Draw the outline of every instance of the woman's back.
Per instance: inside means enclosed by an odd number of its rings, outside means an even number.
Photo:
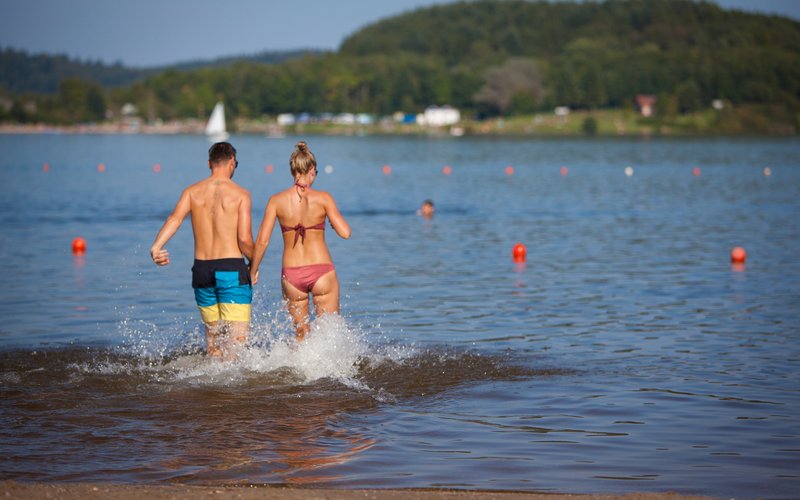
[[[329,197],[328,193],[312,190],[308,188],[301,191],[295,186],[275,195],[276,209],[276,215],[282,231],[284,241],[283,266],[290,267],[321,263],[331,263],[332,260],[325,241],[324,232],[327,213],[326,208],[326,201]]]

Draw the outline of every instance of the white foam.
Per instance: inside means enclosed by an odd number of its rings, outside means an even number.
[[[198,326],[192,334],[186,334],[186,324],[159,330],[154,324],[141,321],[125,320],[119,325],[127,344],[122,348],[124,359],[95,362],[80,367],[81,371],[104,374],[137,372],[146,374],[153,381],[174,384],[235,386],[256,378],[270,377],[270,383],[295,385],[330,379],[357,390],[371,390],[358,376],[360,364],[365,361],[375,365],[387,359],[397,362],[416,354],[416,350],[413,346],[393,345],[372,345],[361,328],[348,322],[339,314],[327,314],[312,322],[309,333],[302,342],[295,341],[293,325],[284,307],[279,307],[276,312],[254,314],[247,346],[222,361],[203,355],[203,333]]]

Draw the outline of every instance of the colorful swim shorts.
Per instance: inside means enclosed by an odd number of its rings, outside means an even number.
[[[192,269],[192,285],[194,289],[195,297],[203,322],[207,324],[220,320],[246,322],[250,321],[252,294],[252,288],[249,275],[249,269],[244,259],[236,258],[209,260],[195,260]]]

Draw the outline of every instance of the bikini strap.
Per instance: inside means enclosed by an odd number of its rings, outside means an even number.
[[[299,199],[300,202],[302,202],[302,197],[301,192],[305,192],[305,191],[308,186],[308,184],[303,184],[296,180],[294,184],[296,192],[297,192]]]

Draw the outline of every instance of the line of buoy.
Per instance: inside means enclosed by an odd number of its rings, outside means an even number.
[[[443,174],[447,176],[449,176],[452,172],[452,167],[448,165],[445,165],[442,170]]]
[[[153,172],[157,174],[158,173],[160,173],[161,169],[161,167],[159,163],[155,163],[152,168]]]
[[[104,173],[106,169],[106,165],[103,163],[99,163],[97,166],[97,171],[100,173]]]
[[[383,166],[383,174],[387,176],[391,174],[391,167],[387,164]]]

